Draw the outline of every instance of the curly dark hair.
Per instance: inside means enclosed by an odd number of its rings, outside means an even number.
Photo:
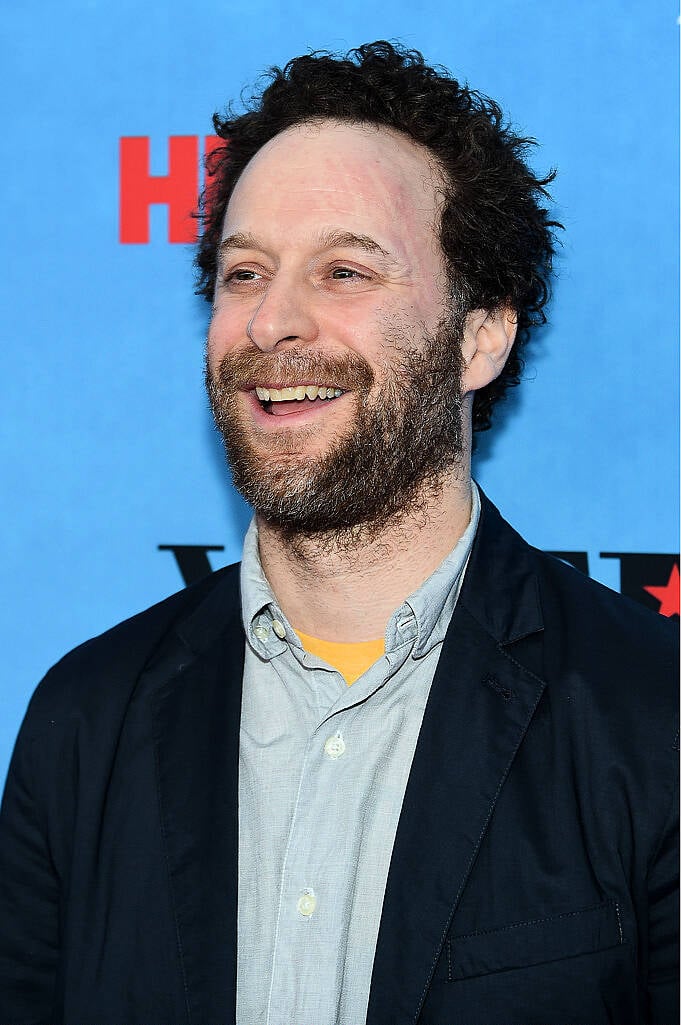
[[[198,212],[203,224],[197,255],[197,293],[212,303],[217,269],[217,253],[226,207],[239,176],[256,152],[268,141],[287,128],[304,122],[325,119],[390,127],[426,147],[434,155],[448,185],[441,214],[440,239],[459,313],[510,306],[517,316],[517,339],[501,376],[474,395],[473,430],[489,429],[493,405],[519,382],[523,367],[522,354],[532,327],[545,323],[544,308],[548,300],[557,221],[551,221],[543,202],[551,198],[545,187],[555,178],[555,171],[537,178],[524,158],[534,140],[514,134],[495,101],[458,83],[444,68],[427,66],[421,53],[382,40],[355,48],[344,57],[320,51],[295,58],[282,69],[275,67],[267,72],[268,85],[237,115],[230,106],[225,116],[213,115],[214,132],[226,142],[207,157],[207,183]]]

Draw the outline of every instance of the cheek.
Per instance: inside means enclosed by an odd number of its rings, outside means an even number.
[[[418,283],[413,289],[411,299],[411,309],[414,319],[427,326],[429,330],[438,324],[447,311],[449,291],[445,272],[441,264],[430,261],[418,276]]]
[[[245,331],[241,323],[241,318],[237,318],[233,313],[229,315],[222,311],[216,311],[213,315],[209,325],[207,337],[207,357],[209,369],[213,372],[224,355],[234,349],[245,336]]]

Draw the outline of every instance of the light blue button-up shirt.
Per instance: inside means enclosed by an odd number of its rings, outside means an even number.
[[[473,484],[472,516],[464,535],[435,572],[390,616],[385,635],[385,654],[349,688],[340,673],[305,651],[279,606],[261,568],[255,521],[245,538],[241,577],[243,623],[247,635],[240,734],[237,1025],[361,1025],[365,1022],[375,949],[388,871],[403,798],[427,699],[445,634],[454,609],[479,520],[480,498]]]

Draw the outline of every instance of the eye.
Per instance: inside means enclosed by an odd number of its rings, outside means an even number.
[[[331,275],[334,279],[338,280],[347,278],[351,278],[356,276],[361,277],[358,272],[350,268],[341,267],[333,269]]]
[[[238,266],[225,271],[221,281],[221,288],[223,292],[239,294],[240,293],[250,294],[254,290],[259,290],[263,285],[265,278],[265,274],[260,270],[253,268]]]
[[[340,281],[347,280],[360,282],[369,281],[371,277],[368,273],[364,273],[355,268],[343,266],[338,266],[331,269],[330,274],[331,279]]]
[[[239,268],[225,275],[225,281],[230,282],[235,281],[233,282],[243,281],[247,282],[256,280],[260,276],[254,270],[243,269]]]

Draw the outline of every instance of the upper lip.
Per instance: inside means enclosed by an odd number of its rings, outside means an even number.
[[[284,382],[269,382],[259,381],[248,386],[243,390],[253,391],[257,388],[274,389],[280,390],[284,388],[307,387],[327,387],[339,388],[342,390],[348,390],[340,385],[330,381],[322,379],[314,380],[299,380]]]

